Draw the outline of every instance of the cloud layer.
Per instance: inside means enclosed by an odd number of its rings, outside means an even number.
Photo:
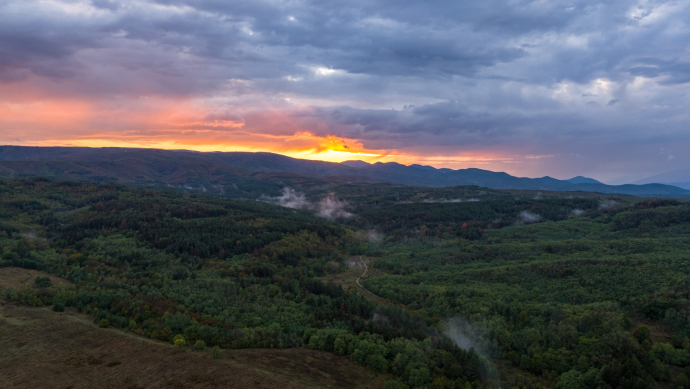
[[[562,178],[583,174],[606,180],[630,180],[687,166],[690,161],[689,99],[690,79],[690,3],[677,1],[500,1],[466,2],[448,1],[402,2],[389,0],[334,2],[302,0],[231,1],[205,0],[6,0],[0,4],[0,143],[150,146],[220,150],[271,150],[297,156],[336,160],[355,159],[414,162],[459,168],[474,166],[532,176],[548,174]]]

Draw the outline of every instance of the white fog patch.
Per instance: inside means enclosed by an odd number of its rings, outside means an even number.
[[[573,209],[571,212],[572,215],[576,217],[577,217],[581,216],[584,212],[584,210],[580,209]]]
[[[446,328],[443,333],[459,347],[464,350],[474,349],[476,353],[483,357],[488,358],[491,356],[492,347],[490,341],[483,337],[479,329],[467,320],[463,318],[456,317],[445,321],[444,324]]]
[[[320,201],[317,205],[318,210],[317,215],[320,217],[328,219],[345,218],[349,218],[353,216],[353,215],[345,210],[346,203],[335,198],[335,194],[331,193],[329,195]]]
[[[609,200],[611,199],[607,200],[603,200],[600,202],[598,207],[600,210],[607,209],[615,208],[619,206],[619,203],[613,200]]]
[[[304,194],[296,192],[295,190],[291,188],[286,187],[282,189],[282,196],[275,198],[275,202],[279,205],[284,207],[296,209],[307,209],[312,205],[306,198]]]
[[[421,202],[426,203],[459,203],[464,201],[461,199],[426,199]]]
[[[528,211],[524,211],[520,213],[518,217],[520,222],[527,224],[535,223],[540,221],[541,220],[541,216],[537,214]]]
[[[448,323],[449,327],[443,332],[447,336],[459,347],[464,350],[474,349],[479,355],[481,353],[477,343],[477,334],[474,332],[467,332],[469,324],[467,321],[461,321],[458,319],[454,319]]]
[[[472,349],[481,357],[485,360],[484,371],[484,375],[496,379],[500,379],[500,374],[498,370],[491,360],[492,357],[500,354],[499,348],[483,335],[481,330],[464,318],[457,317],[443,321],[445,329],[443,333],[461,349],[468,351]]]
[[[298,192],[291,188],[286,187],[281,190],[282,195],[277,197],[272,197],[263,195],[257,199],[260,201],[269,202],[288,208],[307,210],[315,212],[317,216],[331,220],[339,218],[348,218],[354,216],[345,209],[348,204],[336,198],[334,193],[330,193],[320,201],[316,203],[309,201],[303,193]]]
[[[378,243],[382,242],[385,237],[386,236],[374,230],[359,230],[356,234],[357,240],[361,242]]]
[[[368,230],[364,236],[365,239],[370,242],[373,243],[381,242],[383,240],[384,236],[374,230]]]

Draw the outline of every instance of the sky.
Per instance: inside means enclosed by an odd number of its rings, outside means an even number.
[[[293,0],[0,0],[0,144],[145,147],[207,151],[271,151],[294,157],[332,161],[361,160],[460,168],[474,167],[530,177],[550,176],[564,179],[581,174],[615,184],[690,167],[690,1],[578,0],[569,1],[485,0],[481,1],[399,0],[353,0],[336,2]]]

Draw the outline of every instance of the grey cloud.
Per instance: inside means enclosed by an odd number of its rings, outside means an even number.
[[[566,120],[575,125],[582,123],[581,119],[567,113],[563,114],[530,114],[517,111],[500,113],[468,110],[464,105],[454,101],[416,106],[407,106],[399,110],[383,110],[357,109],[346,107],[317,109],[319,116],[328,118],[332,123],[358,127],[362,133],[353,135],[365,136],[367,132],[406,133],[416,133],[423,136],[436,135],[436,136],[463,133],[492,133],[487,136],[507,135],[514,131],[527,126],[533,126],[534,121],[547,126]]]
[[[24,78],[28,73],[32,73],[51,78],[64,78],[73,76],[79,71],[79,66],[72,57],[79,49],[90,46],[90,42],[86,41],[79,42],[79,39],[72,39],[68,36],[53,35],[48,32],[18,31],[1,31],[10,29],[0,27],[0,81],[9,79]]]
[[[671,85],[682,84],[690,82],[690,62],[686,62],[675,59],[667,61],[653,58],[647,58],[647,59],[639,61],[639,66],[632,67],[627,71],[632,75],[637,76],[641,76],[649,78],[664,77],[664,79],[660,80],[660,84],[665,85]]]
[[[523,55],[522,49],[493,44],[490,36],[478,36],[468,24],[445,25],[437,27],[433,24],[416,22],[418,15],[401,11],[395,12],[397,19],[391,19],[385,4],[375,4],[380,9],[373,9],[371,4],[350,4],[342,6],[321,2],[309,2],[299,7],[261,7],[255,3],[251,5],[241,2],[221,4],[217,2],[174,2],[166,1],[160,3],[177,5],[190,4],[200,10],[212,12],[223,18],[229,17],[236,21],[242,21],[256,34],[250,38],[240,31],[227,35],[217,51],[208,51],[208,55],[217,56],[224,52],[223,46],[237,39],[274,48],[286,47],[299,50],[296,60],[313,59],[328,66],[344,70],[354,74],[400,75],[433,74],[473,74],[479,69],[500,62],[508,62]],[[196,35],[206,44],[217,43],[214,37],[205,35],[203,27]],[[190,31],[183,25],[170,25],[173,29],[182,32]],[[295,22],[287,22],[288,15],[294,15]],[[399,4],[391,5],[391,9],[404,8]]]
[[[568,141],[587,133],[583,128],[587,122],[571,113],[529,113],[517,111],[498,113],[467,110],[464,105],[454,101],[441,103],[405,107],[401,109],[358,109],[350,107],[318,108],[305,111],[295,114],[292,120],[299,123],[299,128],[306,129],[318,135],[334,135],[346,138],[362,140],[367,147],[375,149],[393,149],[414,151],[424,147],[442,147],[453,153],[461,150],[469,151],[474,147],[486,148],[493,145],[498,146],[509,139],[513,146],[523,146],[533,142],[534,137],[545,137],[549,142]],[[245,115],[246,130],[264,127],[268,125],[261,122],[261,117]],[[560,129],[558,133],[548,134],[556,128]],[[596,132],[598,128],[588,130]]]
[[[628,37],[616,32],[616,27],[632,23],[623,15],[629,7],[629,2],[574,1],[566,5],[544,2],[522,1],[508,3],[503,1],[467,2],[436,1],[429,3],[404,3],[387,1],[335,3],[317,1],[268,3],[252,1],[225,2],[193,0],[157,1],[158,4],[176,8],[166,11],[140,3],[110,0],[95,0],[90,2],[95,8],[115,11],[112,16],[90,24],[63,25],[47,19],[35,19],[62,35],[86,38],[107,45],[112,33],[123,32],[121,39],[147,42],[174,54],[184,50],[200,57],[224,62],[228,74],[212,76],[231,78],[281,78],[290,74],[304,74],[309,70],[304,65],[322,65],[355,74],[365,74],[386,77],[397,75],[427,78],[456,76],[501,78],[537,83],[546,83],[568,79],[583,82],[602,76],[612,77],[617,66],[631,56]],[[586,34],[591,28],[600,33],[590,35],[588,52],[548,42],[548,37]],[[547,51],[553,53],[536,67],[524,68],[519,61]],[[512,74],[479,74],[501,63],[517,63]],[[72,55],[74,51],[56,40],[49,50],[37,49],[36,54],[49,55],[51,51],[60,50]],[[663,31],[658,28],[639,38],[651,44]],[[684,74],[685,68],[678,64],[677,74]],[[637,21],[646,19],[642,13]],[[137,58],[123,58],[135,62]]]
[[[94,7],[101,9],[106,9],[111,11],[115,11],[120,8],[119,4],[115,1],[111,0],[91,0],[91,4],[92,3]]]

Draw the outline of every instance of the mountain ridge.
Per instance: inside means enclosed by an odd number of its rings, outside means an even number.
[[[408,166],[393,162],[369,164],[361,161],[349,161],[338,163],[298,159],[268,152],[203,152],[178,150],[107,148],[0,146],[0,176],[32,176],[43,175],[79,179],[80,172],[94,180],[104,177],[104,181],[147,182],[184,185],[184,179],[205,182],[212,176],[228,182],[235,180],[258,180],[258,173],[294,175],[289,179],[334,179],[342,181],[385,182],[416,186],[439,187],[470,185],[498,189],[540,190],[549,191],[581,191],[642,196],[667,196],[690,197],[690,191],[677,187],[663,184],[625,185],[607,185],[592,179],[580,176],[567,180],[560,180],[547,176],[538,178],[516,177],[504,172],[495,172],[476,168],[458,169],[437,169],[431,166],[413,165]]]
[[[633,182],[633,184],[641,184],[656,183],[670,185],[679,187],[685,189],[690,189],[690,169],[679,169],[681,170],[676,170],[651,176],[644,179]]]

